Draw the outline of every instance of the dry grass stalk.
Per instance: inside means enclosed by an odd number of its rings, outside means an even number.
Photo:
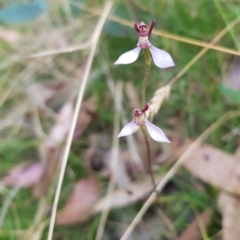
[[[160,88],[154,93],[154,97],[150,100],[150,107],[148,113],[150,120],[153,119],[154,115],[157,113],[160,108],[163,101],[163,100],[168,98],[171,89],[171,85],[173,84],[188,71],[188,69],[194,65],[209,49],[207,45],[184,67],[174,78],[172,78],[168,85],[165,86]],[[240,21],[240,17],[237,17],[236,19],[232,21],[232,22],[216,35],[208,45],[212,46],[216,43],[231,29],[237,25]]]
[[[50,224],[48,234],[48,240],[52,240],[54,227],[55,223],[57,208],[61,190],[63,180],[67,163],[74,132],[78,117],[78,115],[82,102],[83,96],[86,86],[92,64],[97,47],[101,32],[105,22],[111,10],[113,5],[113,1],[107,1],[105,4],[104,8],[103,8],[101,16],[93,33],[91,43],[92,41],[92,44],[90,48],[90,52],[87,60],[86,67],[83,77],[82,82],[80,87],[74,112],[73,122],[72,123],[70,131],[68,136],[66,145],[63,156],[61,168],[56,191],[54,199],[53,207],[51,215]]]
[[[185,74],[190,67],[194,64],[209,50],[208,46],[205,46],[188,64],[171,80],[169,84],[171,84],[171,85],[184,74]],[[240,16],[235,19],[215,36],[212,40],[208,45],[211,46],[215,45],[215,44],[219,41],[234,27],[239,23],[240,23]]]
[[[89,42],[84,43],[82,44],[69,46],[69,47],[60,48],[55,50],[49,49],[51,50],[46,50],[38,52],[29,56],[29,58],[35,58],[49,56],[63,53],[67,53],[82,50],[87,49],[91,44],[90,40]]]
[[[5,197],[5,201],[2,203],[2,207],[0,213],[0,229],[1,229],[5,220],[5,219],[8,209],[10,206],[13,200],[13,199],[17,194],[21,187],[17,185],[11,190],[10,190],[6,198]]]
[[[169,231],[174,238],[174,240],[177,236],[177,232],[172,222],[169,218],[164,212],[162,209],[158,208],[157,211],[157,212],[159,216],[160,217],[161,217],[164,223],[167,227],[169,230]]]
[[[159,30],[154,30],[153,29],[152,34],[159,36],[186,43],[214,50],[240,56],[240,52],[236,50],[231,49],[217,45],[196,40],[184,37],[183,37],[173,34]],[[95,9],[93,9],[89,7],[84,4],[78,3],[71,3],[72,5],[95,15],[99,15],[101,14],[101,10]],[[127,20],[113,15],[109,15],[108,19],[126,26],[133,28],[133,23]]]

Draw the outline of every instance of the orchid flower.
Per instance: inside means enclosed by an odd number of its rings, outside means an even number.
[[[148,41],[151,35],[152,30],[156,24],[155,20],[153,20],[149,29],[148,31],[148,26],[143,22],[142,22],[138,25],[134,22],[134,27],[139,37],[138,43],[136,48],[121,55],[115,63],[114,62],[115,65],[120,64],[128,64],[132,63],[136,61],[139,55],[141,49],[149,48],[150,51],[152,56],[153,61],[157,67],[162,68],[166,68],[171,67],[175,65],[170,54],[166,52],[151,45],[152,44]]]
[[[170,143],[170,142],[162,130],[148,121],[144,116],[144,112],[146,112],[149,108],[149,104],[148,102],[142,110],[138,109],[135,110],[133,116],[134,117],[132,121],[123,127],[118,136],[119,139],[119,137],[131,135],[134,131],[136,126],[141,128],[145,126],[148,132],[152,139],[159,142],[166,142]]]

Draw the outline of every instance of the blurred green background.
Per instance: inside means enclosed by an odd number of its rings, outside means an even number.
[[[92,0],[80,1],[64,0],[6,1],[0,0],[0,8],[0,112],[1,116],[0,161],[0,208],[0,239],[47,239],[48,224],[53,195],[57,180],[57,167],[63,150],[68,129],[61,126],[56,130],[60,135],[58,144],[45,148],[46,140],[51,133],[51,129],[59,123],[58,115],[64,105],[68,103],[74,104],[86,65],[91,35],[97,23],[105,1]],[[152,64],[146,99],[151,99],[155,91],[169,83],[202,49],[194,40],[206,45],[223,29],[240,16],[240,2],[233,0],[200,0],[196,1],[178,0],[128,0],[114,2],[111,15],[117,17],[118,22],[108,19],[103,28],[84,95],[84,101],[79,120],[77,132],[71,150],[60,199],[59,209],[63,208],[77,181],[90,175],[95,177],[100,186],[99,198],[106,194],[110,174],[108,154],[112,146],[114,117],[118,114],[114,106],[115,96],[111,92],[111,84],[122,87],[122,108],[127,120],[131,121],[134,103],[139,101],[144,73],[144,59],[143,52],[135,63],[128,65],[113,65],[119,55],[134,48],[138,41],[136,32],[123,21],[151,23],[152,18],[156,20],[156,30],[172,34],[170,37],[152,34],[151,41],[153,45],[170,53],[176,65],[173,69],[159,69]],[[168,132],[175,133],[183,139],[195,139],[214,122],[229,111],[239,109],[240,97],[239,38],[240,23],[235,25],[216,44],[234,50],[235,54],[231,52],[210,49],[191,66],[172,86],[169,99],[164,101],[153,122]],[[212,211],[212,217],[201,239],[210,239],[222,229],[221,221],[222,216],[217,203],[218,189],[193,177],[188,171],[181,168],[157,199],[164,214],[159,216],[157,204],[151,207],[130,239],[177,239],[197,214],[203,212],[208,206]],[[110,210],[103,237],[107,240],[119,239],[146,199],[145,195],[135,203],[119,208]],[[101,216],[97,214],[75,224],[56,225],[53,239],[57,240],[94,239]],[[234,154],[239,144],[239,117],[226,122],[210,135],[206,142],[223,151]],[[26,165],[20,165],[21,170],[8,184],[4,183],[5,176],[10,169],[27,161],[43,163],[44,169],[36,167],[37,174],[31,170],[25,175]],[[131,181],[147,177],[146,173],[127,167],[128,178]],[[174,160],[169,160],[162,166],[155,164],[155,175],[165,174],[172,165]],[[43,183],[45,190],[38,194],[37,186],[42,180],[42,171],[46,172],[49,180]],[[152,144],[153,150],[152,154],[153,158],[163,151],[161,146]],[[128,152],[126,139],[120,139],[120,150]],[[25,177],[24,188],[15,187],[21,177]],[[43,215],[39,217],[37,226],[33,225],[37,214],[42,211]],[[143,143],[137,138],[137,149],[144,148]],[[177,39],[184,36],[188,41]],[[66,118],[69,113],[62,113]]]

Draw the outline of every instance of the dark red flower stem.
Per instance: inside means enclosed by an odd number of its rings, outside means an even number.
[[[153,192],[156,188],[156,185],[152,169],[151,162],[151,157],[150,148],[149,144],[148,137],[146,130],[146,127],[144,126],[142,126],[141,129],[143,133],[146,146],[147,152],[147,164],[145,165],[145,164],[143,165],[147,168],[146,169],[150,176],[153,187]]]

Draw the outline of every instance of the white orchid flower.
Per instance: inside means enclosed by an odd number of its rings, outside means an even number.
[[[115,63],[114,62],[115,65],[120,64],[128,64],[132,63],[136,61],[142,48],[149,48],[150,51],[152,56],[153,61],[157,67],[162,68],[166,68],[170,67],[175,66],[175,65],[170,54],[166,52],[151,45],[152,44],[148,41],[151,35],[152,30],[154,27],[156,23],[154,19],[152,22],[149,31],[147,25],[143,22],[142,22],[138,25],[134,22],[134,27],[137,32],[139,36],[139,38],[138,43],[136,48],[121,55]]]
[[[118,136],[118,138],[123,136],[127,136],[132,134],[137,126],[138,128],[144,126],[145,126],[148,132],[152,139],[159,142],[165,142],[170,143],[170,142],[161,129],[154,125],[150,122],[144,117],[144,112],[148,110],[149,106],[149,103],[147,103],[144,108],[145,109],[140,110],[140,109],[135,110],[133,116],[134,117],[132,121],[123,127]]]

